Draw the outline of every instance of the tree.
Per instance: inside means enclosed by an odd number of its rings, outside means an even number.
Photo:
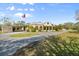
[[[0,26],[0,32],[2,29],[2,27],[1,29],[2,25],[1,23]]]
[[[63,28],[63,24],[59,24],[58,26],[59,30],[62,30]]]
[[[2,19],[3,25],[7,25],[8,26],[12,25],[11,20],[10,22],[10,18],[6,17],[3,17]]]
[[[74,23],[70,22],[66,23],[64,23],[64,28],[70,30],[68,29],[73,29],[74,25]]]
[[[59,29],[58,25],[55,25],[53,28],[54,30],[59,31]]]
[[[60,25],[56,25],[52,28],[57,31],[64,29],[63,28],[63,24],[58,24]]]
[[[18,22],[14,23],[14,25],[21,26],[25,26],[25,22],[23,21],[16,21]]]
[[[36,32],[36,28],[35,28],[31,25],[28,26],[29,31],[34,32]]]
[[[74,29],[77,30],[79,33],[79,22],[77,22],[76,24],[75,22]]]
[[[79,20],[79,10],[77,10],[75,14],[75,17],[77,21]],[[76,24],[75,22],[75,28],[79,33],[79,22],[77,22]]]

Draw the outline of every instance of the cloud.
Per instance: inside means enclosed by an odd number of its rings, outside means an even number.
[[[28,3],[23,3],[21,4],[26,5]]]
[[[15,7],[13,6],[9,6],[11,7],[7,7],[7,10],[15,10]]]
[[[23,8],[25,9],[19,8],[15,9],[18,11],[28,11],[28,8]]]
[[[22,3],[22,5],[24,5],[28,4],[33,6],[35,4],[33,3]]]
[[[35,11],[36,10],[32,8],[28,9],[31,11]]]
[[[19,8],[16,10],[21,11],[24,9]]]
[[[15,16],[22,17],[24,14],[25,13],[18,13],[14,14]],[[30,14],[25,14],[25,17],[28,18],[28,17],[32,17],[32,15]]]
[[[28,9],[26,8],[23,10],[28,11]]]
[[[35,9],[31,8],[27,8],[21,9],[23,8],[18,8],[15,10],[20,11],[35,11]]]
[[[25,14],[27,19],[27,17],[32,17],[32,15],[30,14]]]
[[[21,17],[23,14],[24,13],[17,13],[13,15]]]
[[[13,5],[10,10],[14,10],[15,8]]]
[[[33,3],[29,3],[27,4],[34,5],[34,3]]]

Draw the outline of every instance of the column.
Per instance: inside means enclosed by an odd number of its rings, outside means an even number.
[[[42,26],[42,31],[44,31],[43,24]]]
[[[50,26],[48,26],[48,32],[50,30]]]
[[[46,32],[47,30],[47,25],[46,27]]]

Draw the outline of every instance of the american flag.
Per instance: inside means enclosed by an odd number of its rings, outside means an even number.
[[[22,18],[25,18],[27,16],[24,14],[23,13]]]

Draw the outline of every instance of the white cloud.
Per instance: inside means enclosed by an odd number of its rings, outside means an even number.
[[[23,14],[24,13],[17,13],[13,15],[21,17]]]
[[[32,8],[28,9],[31,11],[35,11],[36,10]]]
[[[23,10],[28,11],[27,7],[26,9]]]
[[[14,10],[15,8],[13,5],[10,10]]]
[[[34,3],[33,3],[29,3],[27,4],[34,5]]]
[[[15,10],[15,7],[13,6],[9,6],[11,7],[7,7],[7,10]]]
[[[21,4],[26,5],[28,3],[23,3]]]
[[[24,14],[22,13],[18,13],[14,14],[15,16],[22,17]],[[32,15],[30,14],[25,14],[25,17],[28,18],[28,17],[32,17]]]
[[[21,3],[24,5],[28,4],[33,6],[35,4],[33,3]]]
[[[26,18],[31,17],[33,16],[30,14],[25,14],[26,16]]]
[[[23,8],[18,8],[15,10],[22,11],[29,11],[27,10],[31,11],[35,11],[35,9],[31,8],[27,8],[21,9]]]

